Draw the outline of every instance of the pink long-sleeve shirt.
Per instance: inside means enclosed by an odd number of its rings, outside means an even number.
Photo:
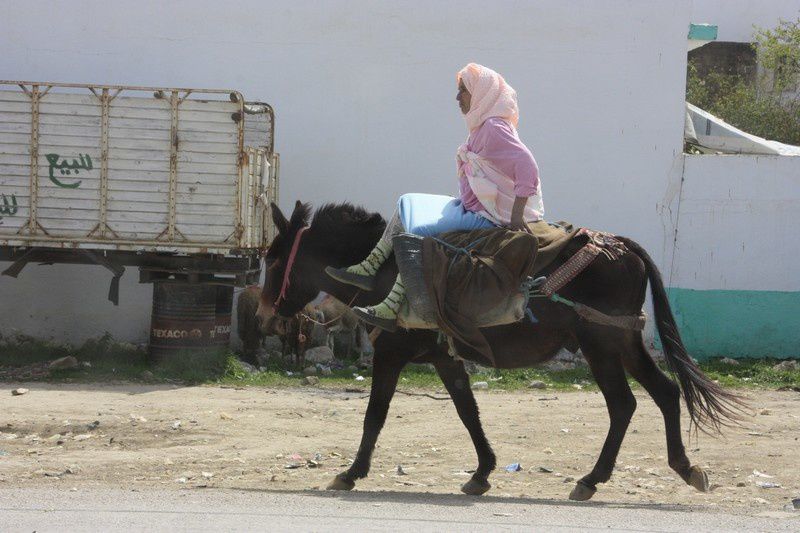
[[[520,139],[515,129],[508,122],[501,118],[495,117],[488,119],[478,128],[470,134],[467,140],[467,149],[472,152],[489,161],[495,169],[513,180],[514,184],[514,195],[518,197],[528,197],[539,194],[540,188],[539,172],[537,164],[531,152]],[[481,212],[484,208],[472,190],[466,177],[460,172],[459,185],[460,197],[466,210],[474,212]],[[459,170],[462,163],[459,160]]]

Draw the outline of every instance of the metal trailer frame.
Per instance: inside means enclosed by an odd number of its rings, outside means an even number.
[[[28,219],[15,236],[0,235],[0,260],[14,263],[2,273],[15,278],[29,262],[102,265],[114,273],[108,298],[117,305],[119,279],[126,265],[140,267],[140,282],[174,279],[190,282],[209,282],[241,286],[258,282],[261,270],[260,255],[276,235],[270,214],[270,203],[278,200],[280,157],[274,151],[274,132],[275,116],[272,107],[263,102],[246,102],[239,91],[219,89],[174,88],[0,80],[0,85],[16,85],[30,98],[31,112],[30,145],[30,205]],[[37,219],[37,203],[39,194],[39,103],[54,87],[72,90],[89,90],[101,106],[99,218],[93,229],[85,236],[68,238],[50,235]],[[110,103],[124,91],[150,92],[156,99],[168,99],[171,117],[168,210],[167,224],[158,238],[147,240],[122,240],[108,224],[107,216],[109,147],[108,142]],[[225,95],[239,108],[230,118],[237,124],[238,140],[235,214],[235,229],[222,243],[194,242],[187,239],[176,226],[176,203],[178,156],[178,121],[180,104],[193,94]],[[244,144],[246,115],[266,114],[269,122],[269,138],[264,140],[264,146],[251,147]],[[253,228],[261,228],[261,235],[256,239],[246,233]]]

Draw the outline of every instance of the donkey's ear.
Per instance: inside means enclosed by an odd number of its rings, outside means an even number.
[[[288,233],[289,223],[285,216],[283,214],[278,206],[273,202],[270,203],[272,219],[277,229],[279,234],[284,234]]]
[[[290,219],[289,223],[289,227],[294,228],[306,225],[310,214],[311,208],[310,204],[305,204],[298,200],[295,205],[295,207]]]

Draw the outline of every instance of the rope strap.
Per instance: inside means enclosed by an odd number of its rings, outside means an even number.
[[[609,315],[604,313],[587,305],[576,303],[574,306],[575,312],[583,319],[599,325],[614,327],[622,329],[637,331],[643,330],[646,322],[646,315],[643,311],[636,315]]]
[[[640,331],[644,328],[646,321],[646,315],[643,311],[636,315],[609,315],[587,305],[575,302],[556,294],[548,296],[551,301],[565,305],[574,309],[578,316],[587,321],[595,324],[629,330]]]
[[[458,247],[436,237],[430,237],[435,241],[440,244],[449,249],[457,254],[471,255],[472,250],[480,243],[487,238],[485,236],[475,240],[471,243],[464,247]]]

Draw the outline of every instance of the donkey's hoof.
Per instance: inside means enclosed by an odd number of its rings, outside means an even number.
[[[326,490],[330,490],[349,491],[353,489],[355,485],[354,481],[346,478],[345,474],[338,474],[326,488]]]
[[[485,493],[491,488],[491,484],[487,481],[482,481],[472,478],[460,488],[464,494],[477,496],[481,495]]]
[[[707,492],[710,490],[710,486],[708,476],[706,472],[697,466],[693,466],[690,470],[690,474],[687,483],[700,492]]]
[[[580,481],[578,481],[569,496],[569,499],[575,501],[586,501],[592,498],[595,493],[596,493],[597,489],[586,484]]]

